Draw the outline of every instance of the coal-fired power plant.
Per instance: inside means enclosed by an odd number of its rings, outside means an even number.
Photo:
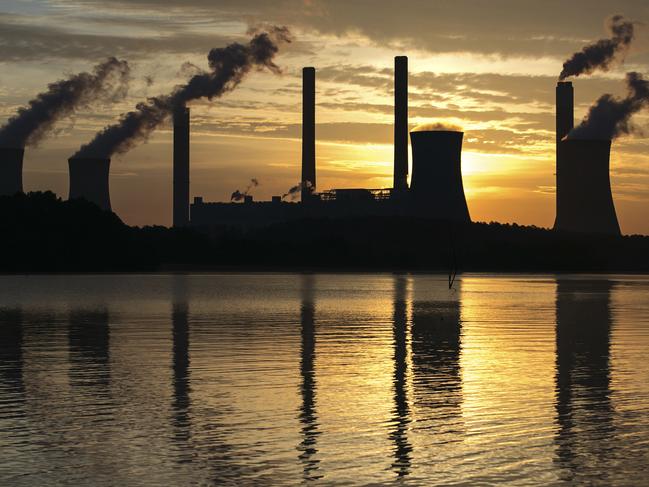
[[[302,147],[302,162],[301,189],[302,201],[309,200],[316,187],[316,166],[315,143],[315,79],[316,73],[314,67],[305,67],[303,70],[303,98]]]
[[[69,199],[72,200],[81,198],[94,203],[104,210],[112,211],[111,206],[109,192],[109,181],[110,159],[92,158],[71,158],[68,160],[69,166]]]
[[[0,147],[0,196],[10,196],[23,191],[22,174],[24,152],[24,148],[6,148]]]
[[[173,114],[173,227],[183,227],[189,224],[190,216],[189,212],[190,184],[190,110],[186,106],[175,110]]]
[[[562,204],[561,212],[557,212],[556,229],[577,232],[619,235],[620,229],[615,210],[611,189],[609,173],[609,165],[611,140],[597,140],[565,139],[560,142],[561,169],[557,177],[557,193]]]
[[[610,158],[611,140],[586,140],[569,138],[574,126],[574,94],[572,82],[558,82],[556,90],[556,215],[554,229],[559,231],[619,235],[621,233],[615,210],[610,183]]]
[[[408,186],[407,177],[408,179],[408,58],[405,56],[397,56],[394,60],[394,158],[393,181],[393,187],[395,191],[407,190]]]
[[[377,216],[414,216],[461,223],[471,221],[463,187],[461,168],[461,156],[463,133],[459,131],[439,130],[417,131],[410,134],[413,156],[413,172],[410,190],[408,183],[408,58],[403,55],[394,58],[394,162],[393,187],[377,189],[351,188],[316,191],[315,124],[315,67],[303,67],[302,158],[300,184],[290,189],[284,196],[275,196],[269,202],[255,202],[249,194],[241,203],[218,203],[204,202],[202,197],[196,197],[191,207],[191,226],[228,225],[260,226],[283,221],[308,217],[323,217],[327,218]],[[301,188],[303,205],[282,200],[293,193]]]
[[[413,163],[412,179],[410,191],[416,214],[427,217],[443,220],[461,222],[471,222],[463,188],[461,168],[461,154],[463,133],[456,131],[427,131],[412,131],[411,136]]]

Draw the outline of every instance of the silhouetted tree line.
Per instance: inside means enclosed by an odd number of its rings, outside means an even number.
[[[223,269],[319,269],[352,270],[509,271],[649,271],[649,237],[637,236],[621,237],[562,233],[536,227],[491,223],[455,224],[418,218],[378,217],[339,219],[307,219],[247,230],[230,227],[212,227],[204,229],[169,229],[165,227],[129,227],[115,215],[83,200],[63,201],[50,192],[0,197],[0,272],[94,272]]]

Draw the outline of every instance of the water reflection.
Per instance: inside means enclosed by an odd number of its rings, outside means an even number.
[[[301,427],[302,440],[297,449],[301,452],[299,457],[303,465],[303,476],[305,480],[314,480],[321,477],[317,474],[319,461],[317,457],[317,436],[319,436],[316,408],[315,345],[315,308],[313,284],[314,277],[306,274],[302,279],[300,316],[301,330],[301,354],[300,365],[301,383],[300,387],[301,401],[299,416]]]
[[[394,372],[393,376],[394,388],[394,407],[392,411],[394,428],[389,437],[394,443],[394,460],[392,467],[399,477],[405,476],[410,473],[412,447],[408,438],[408,429],[411,422],[410,415],[410,408],[407,395],[408,361],[408,327],[407,278],[403,276],[395,276],[394,282],[393,326],[394,348]]]
[[[417,421],[422,423],[421,428],[434,430],[437,442],[442,443],[460,440],[461,429],[462,381],[460,360],[461,352],[461,324],[460,320],[459,283],[454,284],[457,290],[442,289],[440,282],[426,286],[426,281],[414,281],[414,296],[412,310],[412,353],[414,396],[415,403],[421,416]]]
[[[4,397],[12,398],[12,407],[17,407],[24,399],[25,388],[23,374],[23,313],[21,309],[17,308],[0,308],[0,389],[3,393]]]
[[[611,400],[610,339],[613,322],[610,307],[610,297],[614,284],[607,280],[589,280],[558,279],[557,283],[556,302],[556,415],[558,426],[556,439],[557,449],[557,461],[564,470],[565,481],[582,481],[591,476],[602,482],[607,475],[606,465],[610,459],[610,449],[614,434],[614,412]]]
[[[76,308],[69,313],[69,330],[68,334],[69,348],[69,361],[70,365],[69,374],[70,382],[73,387],[86,387],[94,389],[91,394],[104,395],[109,393],[110,379],[110,345],[109,314],[106,309],[90,310]]]
[[[186,283],[184,276],[175,276],[173,287],[172,320],[172,362],[173,378],[172,423],[174,434],[174,438],[179,444],[181,451],[185,451],[188,442],[191,436],[191,427],[189,414],[190,404],[190,365],[189,346],[190,342],[188,312],[189,307],[187,299]],[[188,455],[180,458],[180,462],[190,461],[191,456]]]

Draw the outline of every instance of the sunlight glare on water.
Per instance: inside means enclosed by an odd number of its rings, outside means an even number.
[[[221,274],[181,275],[1,276],[0,281],[0,485],[289,485],[305,482],[353,485],[401,483],[415,485],[459,485],[508,483],[512,485],[642,485],[649,456],[649,370],[646,359],[649,342],[649,278],[638,276],[515,276],[463,275],[449,291],[446,276],[374,274]]]

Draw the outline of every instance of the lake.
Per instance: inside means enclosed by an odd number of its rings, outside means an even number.
[[[461,275],[450,290],[444,275],[224,273],[217,274],[163,275],[0,276],[0,485],[291,485],[310,482],[331,485],[487,485],[507,482],[511,485],[647,485],[646,466],[649,460],[649,277],[620,275]]]

